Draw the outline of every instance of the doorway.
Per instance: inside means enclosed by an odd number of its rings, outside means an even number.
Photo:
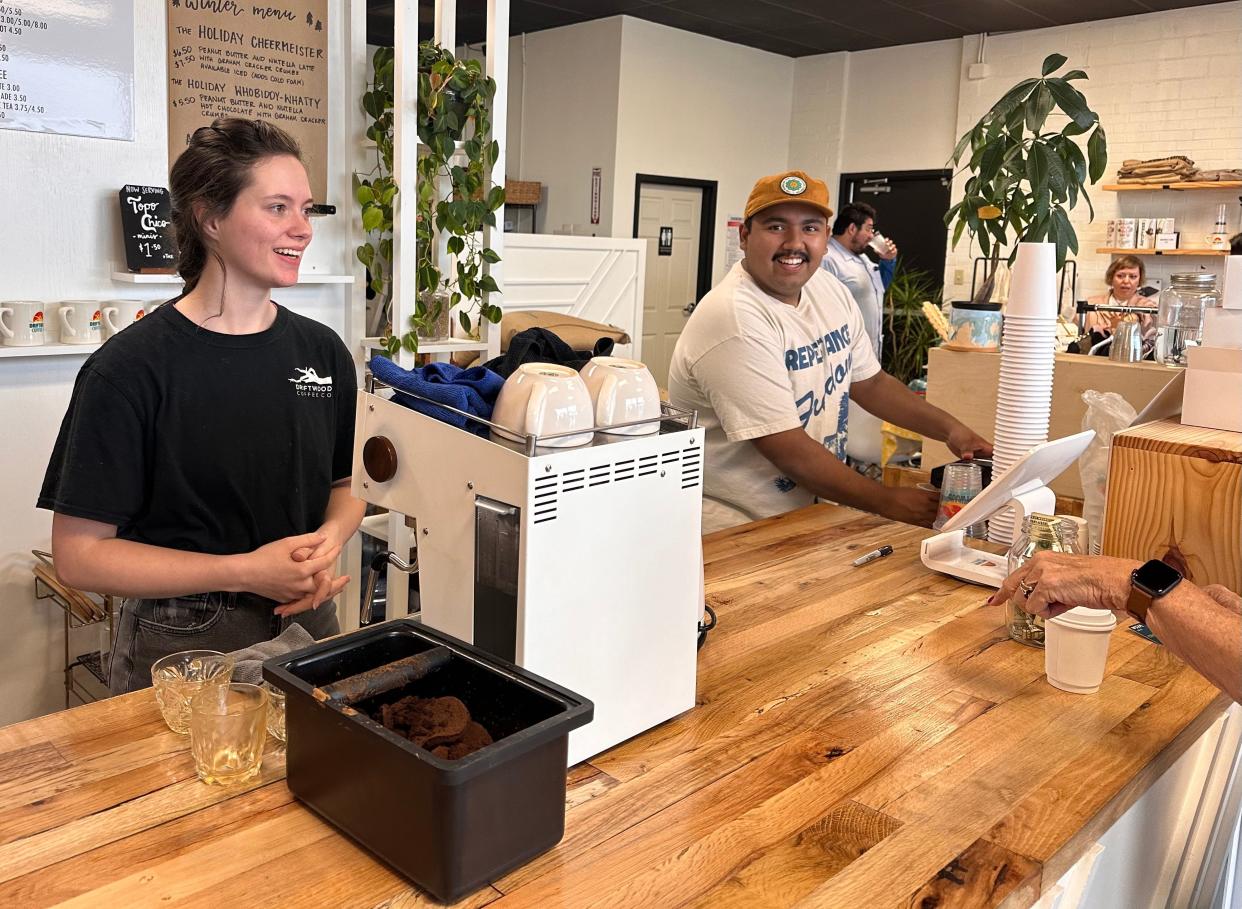
[[[712,268],[712,226],[715,221],[716,181],[638,174],[636,178],[634,214],[634,237],[647,240],[646,270],[643,303],[642,357],[661,388],[667,388],[669,363],[677,340],[694,306],[710,287]]]
[[[947,249],[947,230],[943,221],[950,204],[951,169],[842,174],[839,199],[842,205],[851,202],[866,202],[876,209],[875,227],[898,246],[902,265],[905,269],[926,271],[937,286],[942,285]]]

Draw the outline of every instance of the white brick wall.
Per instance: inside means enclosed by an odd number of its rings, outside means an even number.
[[[1090,80],[1076,83],[1099,114],[1109,141],[1109,164],[1101,183],[1115,183],[1116,169],[1123,159],[1185,154],[1205,169],[1242,166],[1242,1],[1098,22],[988,37],[985,50],[991,73],[987,80],[966,80],[964,67],[975,59],[978,38],[966,38],[955,135],[962,135],[1013,83],[1038,74],[1041,60],[1056,51],[1069,57],[1067,67],[1085,70]],[[1079,238],[1079,298],[1104,291],[1103,273],[1112,257],[1094,251],[1104,245],[1105,224],[1110,217],[1176,217],[1183,247],[1204,245],[1204,236],[1211,230],[1218,203],[1227,202],[1230,231],[1240,230],[1238,192],[1105,192],[1097,188],[1090,193],[1097,217],[1089,223],[1087,205],[1081,203],[1071,216]],[[946,259],[946,295],[961,299],[968,292],[972,253],[964,238]],[[1163,257],[1145,259],[1149,276],[1165,278],[1171,273],[1213,266],[1218,261],[1210,258]],[[957,268],[965,269],[965,285],[955,286],[952,282]],[[959,196],[964,177],[955,180],[955,199]]]

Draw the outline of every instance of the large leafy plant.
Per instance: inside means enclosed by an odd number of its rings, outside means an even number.
[[[987,299],[1002,250],[1012,242],[1011,262],[1020,241],[1047,241],[1055,244],[1057,268],[1063,268],[1068,252],[1078,253],[1078,239],[1067,214],[1083,199],[1095,217],[1086,187],[1099,181],[1107,162],[1106,136],[1096,113],[1089,108],[1085,95],[1071,84],[1089,77],[1081,70],[1072,70],[1061,76],[1052,75],[1066,63],[1067,57],[1054,53],[1044,59],[1040,77],[1025,79],[1006,92],[975,125],[959,139],[950,162],[971,173],[960,200],[946,213],[945,224],[953,226],[953,247],[968,230],[989,262],[986,278],[975,297]],[[1048,120],[1055,110],[1069,118],[1061,128],[1048,129]],[[1085,155],[1077,140],[1088,133]]]
[[[492,184],[491,173],[499,154],[499,143],[491,138],[491,111],[496,85],[477,60],[458,60],[451,52],[428,41],[419,45],[417,129],[420,144],[417,167],[416,219],[415,306],[408,331],[398,337],[395,329],[384,341],[390,354],[402,348],[417,353],[419,337],[429,337],[447,309],[457,306],[460,323],[468,335],[476,328],[471,314],[498,324],[502,310],[488,299],[500,290],[486,266],[500,261],[499,255],[481,242],[484,226],[496,227],[496,211],[504,202],[504,188]],[[392,203],[398,190],[392,178],[393,144],[393,69],[391,48],[379,48],[374,56],[374,82],[362,98],[363,109],[372,119],[366,134],[377,145],[377,167],[370,175],[356,180],[356,195],[368,239],[358,250],[358,258],[372,271],[372,287],[376,294],[391,294]],[[447,235],[445,246],[451,260],[440,257],[441,236]]]

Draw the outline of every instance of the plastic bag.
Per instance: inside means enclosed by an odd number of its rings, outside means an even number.
[[[1099,555],[1101,544],[1109,454],[1114,433],[1128,427],[1137,416],[1135,408],[1118,393],[1087,390],[1081,396],[1087,407],[1082,422],[1082,430],[1094,430],[1095,436],[1079,460],[1079,465],[1084,499],[1083,516],[1087,523],[1089,534],[1089,550],[1084,540],[1084,550]]]

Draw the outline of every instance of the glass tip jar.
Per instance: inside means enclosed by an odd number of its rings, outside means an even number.
[[[1008,553],[1008,572],[1011,574],[1042,551],[1064,552],[1081,554],[1082,550],[1078,536],[1078,528],[1071,522],[1063,521],[1058,517],[1037,513],[1032,513],[1023,519],[1021,533]],[[1010,638],[1025,645],[1043,648],[1045,631],[1043,618],[1029,613],[1011,601],[1006,604],[1006,622]]]

